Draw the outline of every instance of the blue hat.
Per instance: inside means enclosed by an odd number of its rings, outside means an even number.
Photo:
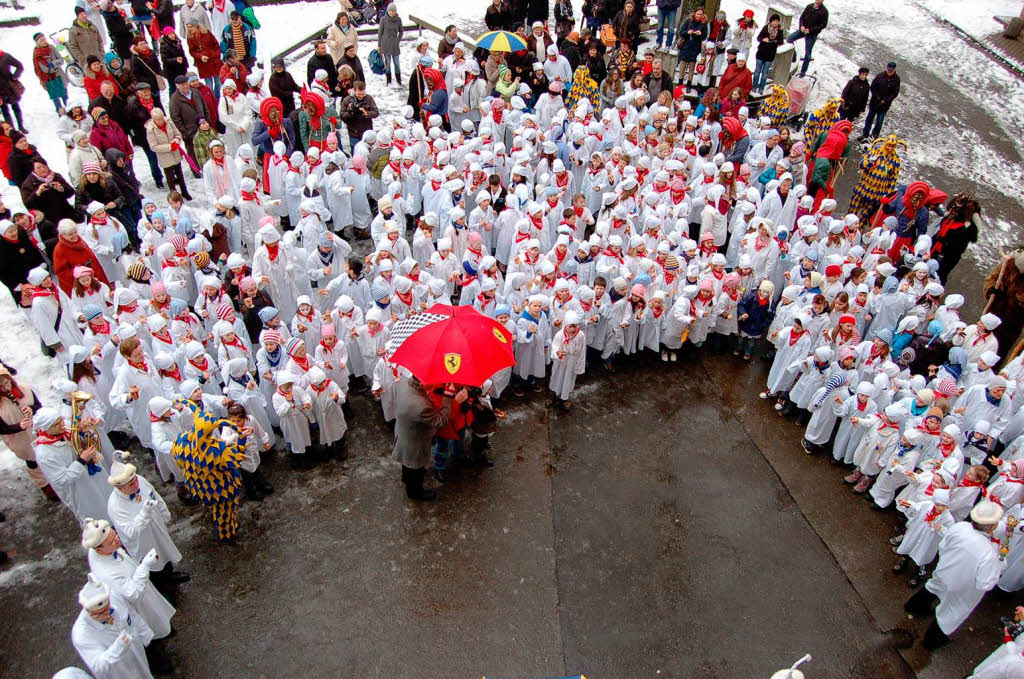
[[[495,317],[505,314],[511,316],[511,307],[506,304],[501,304],[495,307],[494,313]]]
[[[645,272],[643,272],[634,277],[632,284],[641,284],[646,286],[651,284],[652,282],[650,275]]]
[[[279,312],[275,307],[267,306],[262,309],[258,312],[258,316],[264,324],[268,323],[279,316]]]
[[[318,247],[323,247],[328,248],[333,247],[333,243],[328,232],[324,231],[320,236],[318,240]]]
[[[891,347],[894,340],[894,334],[892,330],[887,328],[880,330],[876,333],[875,337]]]
[[[814,262],[817,262],[819,259],[819,255],[818,251],[814,249],[809,249],[803,256],[809,259]]]
[[[780,241],[784,241],[788,240],[789,233],[787,229],[781,228],[777,231],[776,236]]]
[[[478,271],[478,268],[476,264],[470,260],[464,260],[462,264],[464,272],[468,275],[473,276],[477,275]]]
[[[419,60],[419,64],[430,68],[433,64],[433,59],[428,56],[422,56]]]
[[[151,222],[153,220],[159,219],[166,222],[166,216],[162,210],[156,210],[150,217]]]
[[[187,305],[185,301],[177,298],[171,298],[170,303],[170,309],[173,315],[177,316],[187,308]]]
[[[82,308],[82,313],[86,320],[89,321],[94,319],[102,315],[102,309],[98,306],[94,304],[85,304]]]

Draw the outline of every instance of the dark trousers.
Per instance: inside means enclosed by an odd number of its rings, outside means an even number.
[[[167,187],[179,191],[183,197],[188,197],[189,194],[180,163],[171,166],[163,168],[164,173],[166,177]]]
[[[878,110],[869,106],[863,130],[863,135],[868,136],[879,137],[883,123],[888,110]]]
[[[423,485],[426,473],[426,468],[412,468],[402,465],[402,481],[406,489],[406,494],[409,499],[418,499],[422,498],[424,490]]]
[[[810,62],[812,58],[812,51],[817,39],[817,34],[804,34],[802,31],[798,30],[790,34],[787,39],[787,42],[794,43],[802,38],[805,42],[805,53],[800,73],[801,76],[805,75],[809,67]]]
[[[905,611],[921,617],[931,616],[939,603],[939,597],[926,589],[922,587],[906,601],[904,607]],[[922,640],[922,646],[929,650],[934,650],[948,643],[950,639],[940,628],[936,619],[933,619],[926,631]]]
[[[2,105],[3,115],[4,119],[19,130],[23,132],[25,129],[22,118],[22,113],[19,102],[15,101],[5,101]],[[14,116],[12,119],[12,111]]]

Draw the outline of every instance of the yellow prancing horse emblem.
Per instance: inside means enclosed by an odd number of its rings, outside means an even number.
[[[461,366],[461,355],[456,353],[446,353],[443,358],[445,367],[448,372],[453,375],[457,373]]]
[[[499,341],[503,343],[507,343],[507,340],[503,333],[497,328],[492,328],[492,332]]]

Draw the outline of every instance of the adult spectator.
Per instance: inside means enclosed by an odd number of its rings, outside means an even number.
[[[215,93],[219,98],[221,89],[221,81],[219,76],[222,65],[219,43],[206,26],[200,23],[192,23],[188,25],[186,37],[189,52],[199,76]]]
[[[402,465],[402,480],[409,500],[428,501],[436,498],[436,492],[422,489],[435,431],[448,423],[454,403],[461,404],[468,398],[468,393],[464,388],[456,393],[454,385],[449,385],[441,391],[440,405],[436,405],[431,391],[414,376],[400,381],[395,385],[395,441],[392,457]]]
[[[821,0],[816,0],[806,6],[800,17],[799,28],[787,37],[787,41],[792,44],[801,39],[805,40],[805,53],[800,73],[801,76],[805,75],[812,59],[812,50],[819,34],[828,26],[828,11]]]
[[[608,69],[603,56],[601,55],[596,41],[590,41],[587,45],[583,62],[588,68],[591,76],[597,83],[603,83],[608,73]]]
[[[678,47],[678,58],[680,65],[679,80],[685,87],[689,87],[702,46],[708,35],[709,27],[703,8],[697,8],[693,13],[682,25],[679,30]],[[635,44],[630,40],[630,45]]]
[[[999,350],[1005,355],[1009,355],[1016,343],[1024,326],[1024,253],[1020,249],[1003,254],[1001,261],[990,271],[984,282],[983,293],[986,299],[992,298],[992,302],[988,307],[989,312],[1003,320],[993,332],[997,339]]]
[[[579,34],[575,31],[570,31],[559,47],[560,52],[568,61],[574,74],[576,69],[580,65],[581,57],[579,46]]]
[[[276,97],[281,101],[283,117],[287,117],[295,108],[294,94],[301,95],[302,88],[297,84],[291,74],[286,70],[283,58],[275,57],[272,61],[272,72],[269,78],[269,89],[271,96]]]
[[[118,123],[111,120],[110,115],[105,111],[101,109],[94,111],[94,124],[90,133],[90,141],[103,155],[109,148],[115,148],[120,150],[130,157],[135,153],[128,136]]]
[[[733,53],[727,56],[727,66],[720,79],[720,92],[725,93],[726,97],[735,88],[739,88],[743,95],[744,100],[749,97],[752,87],[752,73],[747,67],[747,62],[745,57],[737,55],[735,61],[728,60],[728,56],[733,56]],[[735,48],[730,48],[729,52],[732,53]]]
[[[629,39],[632,44],[637,44],[641,31],[641,14],[637,10],[634,0],[626,0],[622,10],[617,13],[612,23],[617,37],[625,37]]]
[[[39,156],[34,156],[32,163],[32,172],[20,186],[22,201],[26,208],[40,211],[51,221],[57,221],[61,219],[70,219],[76,222],[81,221],[83,215],[73,207],[74,191],[70,184],[59,174],[52,171],[46,160]]]
[[[533,61],[542,62],[547,58],[547,48],[555,43],[547,31],[543,23],[538,21],[533,24],[530,35],[526,38],[528,50]]]
[[[87,67],[85,71],[85,76],[83,80],[83,85],[89,98],[92,99],[99,96],[101,86],[105,81],[114,84],[116,93],[120,88],[115,79],[107,69],[99,58],[94,56],[87,57]]]
[[[661,59],[655,59],[652,64],[652,70],[643,79],[644,84],[648,91],[650,100],[657,101],[658,97],[662,91],[666,91],[671,92],[673,88],[672,76],[663,67],[663,63]]]
[[[857,74],[845,86],[841,94],[842,102],[839,107],[840,119],[852,121],[857,119],[866,108],[868,102],[870,87],[867,79],[869,72],[868,67],[860,67]]]
[[[664,47],[668,48],[672,46],[675,33],[677,12],[681,4],[681,0],[657,0],[656,4],[658,13],[658,27],[656,31],[656,43],[658,47]]]
[[[572,30],[575,23],[572,5],[570,0],[556,0],[554,7],[555,33],[557,42],[563,41],[568,34]]]
[[[510,10],[508,3],[503,0],[492,0],[485,13],[485,23],[489,31],[504,30],[509,30],[512,24]]]
[[[95,110],[98,107],[106,111],[110,115],[111,119],[121,125],[122,129],[128,129],[128,120],[125,113],[126,101],[126,97],[118,92],[118,89],[112,81],[105,81],[100,86],[98,96],[90,100],[88,112]],[[144,83],[139,83],[140,86]]]
[[[37,266],[44,265],[45,261],[39,247],[34,244],[28,232],[21,229],[13,222],[5,218],[0,220],[0,283],[6,285],[16,300],[18,288],[27,280],[28,271]],[[3,392],[0,388],[0,408],[2,408],[2,402]],[[3,432],[0,424],[0,435],[12,433],[13,432]],[[5,374],[0,370],[0,376]],[[0,387],[4,382],[0,381]]]
[[[346,45],[342,58],[337,62],[336,67],[339,68],[344,65],[350,66],[356,75],[356,80],[365,82],[365,78],[363,66],[361,60],[358,56],[356,46],[354,45]]]
[[[343,11],[338,13],[335,20],[328,29],[326,41],[329,52],[334,63],[334,70],[336,70],[339,61],[343,56],[349,44],[358,49],[358,35],[357,30],[351,23],[348,13]]]
[[[936,274],[944,285],[949,275],[959,262],[970,243],[977,242],[981,215],[980,205],[974,197],[966,193],[960,193],[951,197],[946,207],[946,214],[942,216],[936,233],[931,251],[931,258],[940,260]],[[1020,262],[1024,266],[1024,257]]]
[[[28,178],[32,171],[35,158],[39,156],[35,146],[29,143],[28,137],[24,133],[16,131],[10,131],[11,151],[7,159],[7,167],[10,181],[19,186]]]
[[[758,45],[755,54],[755,69],[752,84],[753,91],[761,93],[766,86],[769,72],[776,57],[778,48],[784,41],[785,37],[781,25],[781,17],[777,14],[772,14],[767,25],[760,32],[757,39]]]
[[[164,74],[157,53],[149,45],[143,37],[139,35],[133,48],[130,63],[130,70],[138,82],[145,82],[149,84],[153,92],[160,93],[160,85],[159,80]],[[174,77],[169,79],[168,89],[168,96],[173,93]]]
[[[198,76],[196,72],[191,70],[186,74],[189,88],[195,96],[197,93],[204,100],[209,116],[207,119],[217,131],[221,131],[222,129],[219,123],[219,114],[218,99],[214,91],[203,82]]]
[[[101,0],[99,4],[100,12],[105,24],[107,33],[111,40],[114,52],[123,59],[128,59],[130,55],[130,49],[133,42],[133,36],[131,28],[125,16],[118,6],[110,0]]]
[[[149,122],[154,106],[159,106],[158,102],[154,100],[152,91],[147,83],[140,83],[134,95],[130,97],[124,108],[124,115],[127,124],[124,128],[135,146],[142,149],[148,161],[153,179],[158,189],[164,189],[163,177],[156,154],[149,145],[145,126]]]
[[[205,27],[207,33],[212,33],[213,29],[209,15],[202,3],[195,0],[185,0],[185,3],[178,9],[179,23],[179,35],[189,35],[188,28],[191,25],[195,25]]]
[[[328,52],[326,40],[316,40],[314,43],[314,53],[307,62],[307,70],[306,83],[312,83],[315,78],[315,74],[318,69],[324,70],[327,74],[327,80],[328,88],[333,91],[337,83],[337,67],[335,64],[335,60]]]
[[[23,89],[19,79],[23,71],[23,64],[10,54],[0,49],[0,103],[6,120],[13,125],[16,121],[18,130],[27,133],[22,118],[22,113],[19,103]],[[14,115],[12,119],[12,110]]]
[[[243,22],[241,14],[234,10],[230,15],[230,22],[224,27],[221,37],[221,53],[226,56],[228,49],[233,49],[239,62],[245,65],[247,69],[251,70],[256,60],[256,53],[257,47],[255,33],[251,27]]]
[[[153,13],[157,21],[158,26],[161,36],[163,33],[163,29],[167,27],[173,28],[175,24],[174,19],[174,14],[175,10],[173,0],[154,0],[150,3],[153,7]]]
[[[104,55],[103,40],[98,28],[88,19],[86,10],[78,5],[75,9],[76,18],[69,28],[68,37],[68,49],[72,56],[80,67],[84,70],[88,67],[88,57],[94,57],[99,60]]]
[[[183,140],[186,152],[194,158],[194,149],[192,145],[192,140],[199,128],[199,119],[211,120],[211,113],[208,109],[206,103],[200,94],[189,87],[188,78],[184,75],[180,75],[175,80],[175,92],[171,95],[169,104],[170,118]]]
[[[378,49],[385,62],[385,73],[388,86],[392,83],[392,73],[397,84],[401,86],[401,78],[399,58],[401,51],[400,42],[404,31],[401,19],[398,15],[396,3],[392,2],[387,6],[387,11],[381,19],[378,31]]]
[[[548,0],[524,0],[527,6],[526,11],[525,23],[541,22],[545,24],[549,17],[549,7]]]
[[[460,42],[456,25],[450,24],[445,29],[444,33],[439,41],[437,49],[438,55],[438,62],[442,63],[446,57],[454,53],[455,45]]]
[[[169,83],[169,96],[173,88],[173,82],[177,76],[185,74],[188,70],[188,64],[185,54],[184,45],[175,32],[173,27],[164,27],[163,36],[160,41],[160,57],[164,70],[163,76]]]
[[[152,108],[151,113],[151,119],[146,125],[147,140],[150,147],[156,153],[158,161],[163,172],[166,176],[168,188],[178,191],[186,201],[191,199],[181,168],[181,155],[180,151],[183,147],[182,135],[172,120],[169,120],[160,108]]]
[[[884,120],[894,100],[898,97],[901,85],[900,76],[896,72],[897,63],[889,61],[885,71],[877,74],[871,83],[867,114],[861,140],[868,138],[877,138],[880,134]]]
[[[34,71],[41,85],[47,92],[48,96],[53,103],[58,115],[62,115],[67,107],[67,84],[63,69],[64,61],[54,45],[48,41],[46,35],[37,32],[33,37],[35,45],[33,52],[33,63]]]
[[[365,132],[373,128],[372,120],[380,114],[373,98],[367,94],[365,84],[361,81],[356,81],[353,86],[353,93],[342,101],[339,116],[346,124],[352,147],[357,143]]]

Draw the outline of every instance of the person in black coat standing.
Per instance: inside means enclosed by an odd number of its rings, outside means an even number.
[[[131,47],[133,43],[133,34],[127,20],[118,7],[109,0],[103,0],[100,4],[100,12],[105,24],[114,49],[123,62],[129,60],[131,56]]]
[[[787,38],[787,42],[792,43],[803,38],[805,42],[805,53],[800,73],[801,76],[806,75],[812,56],[813,47],[819,34],[827,27],[828,19],[828,11],[821,0],[816,0],[806,6],[800,17],[798,30],[791,33]]]
[[[27,272],[37,266],[45,264],[45,260],[41,252],[32,242],[28,234],[11,221],[3,220],[0,224],[0,282],[7,286],[17,300],[16,290],[27,280]]]
[[[163,74],[168,83],[168,97],[175,91],[174,82],[177,76],[186,74],[188,70],[188,63],[183,44],[176,34],[173,27],[164,27],[163,36],[160,42],[160,60],[163,65]]]
[[[23,64],[10,54],[0,49],[0,101],[5,119],[12,125],[16,124],[20,131],[27,133],[22,118],[22,114],[19,103],[21,95],[19,90],[23,90],[19,79],[23,71]]]
[[[502,30],[510,30],[513,22],[512,21],[510,9],[505,0],[492,0],[485,13],[485,23],[489,31]]]
[[[841,93],[842,103],[839,108],[840,118],[844,120],[854,121],[862,114],[867,106],[870,86],[868,82],[869,68],[861,67],[857,75],[848,82]]]
[[[269,78],[269,90],[271,95],[280,99],[282,103],[282,114],[286,119],[295,109],[294,94],[301,94],[302,89],[295,81],[291,74],[287,72],[283,58],[275,57],[272,61],[272,72]]]
[[[334,91],[338,81],[337,67],[327,49],[326,42],[322,40],[317,40],[314,44],[314,53],[307,63],[307,71],[306,84],[312,83],[315,78],[315,74],[318,69],[323,69],[327,74],[327,82],[330,90]]]
[[[901,85],[900,77],[896,72],[897,63],[889,62],[885,71],[875,76],[870,87],[870,99],[868,105],[868,110],[861,140],[868,138],[870,133],[870,138],[877,138],[880,134],[885,117],[893,102],[899,94]]]

